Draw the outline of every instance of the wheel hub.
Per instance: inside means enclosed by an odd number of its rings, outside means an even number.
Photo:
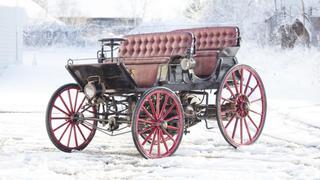
[[[169,124],[165,121],[163,121],[162,123],[161,121],[160,127],[164,129],[167,129],[168,125]]]
[[[84,118],[84,115],[81,113],[76,113],[72,115],[71,118],[70,117],[72,123],[82,123]]]
[[[246,95],[239,95],[236,99],[236,110],[238,117],[246,117],[248,115],[250,108],[250,103]]]

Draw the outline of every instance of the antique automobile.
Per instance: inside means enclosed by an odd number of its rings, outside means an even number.
[[[227,143],[236,148],[243,145],[251,145],[257,140],[261,133],[266,119],[266,97],[262,80],[254,69],[247,65],[239,64],[235,56],[240,46],[240,33],[238,27],[203,27],[205,28],[182,29],[166,32],[128,35],[122,38],[109,38],[101,39],[101,49],[97,51],[95,62],[86,64],[79,60],[73,59],[68,60],[66,68],[77,83],[62,85],[52,96],[48,104],[46,115],[46,128],[50,139],[55,146],[62,151],[67,152],[82,150],[89,144],[98,130],[111,136],[115,136],[127,133],[132,133],[134,144],[141,155],[145,158],[160,158],[172,155],[177,149],[182,139],[183,135],[189,133],[189,128],[202,121],[208,129],[212,128],[213,121],[217,121],[219,129]]]

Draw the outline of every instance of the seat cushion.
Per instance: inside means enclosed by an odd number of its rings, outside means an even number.
[[[217,63],[217,56],[218,52],[216,51],[197,51],[197,53],[194,58],[195,58],[196,64],[194,71],[197,76],[200,77],[207,77],[211,75],[215,70]]]
[[[155,33],[141,34],[129,35],[124,38],[128,39],[122,43],[119,50],[119,58],[122,60],[138,86],[145,88],[150,87],[156,83],[157,79],[158,69],[161,64],[165,64],[169,62],[172,57],[179,56],[183,57],[187,56],[188,52],[192,45],[193,37],[191,33],[185,32],[166,32],[162,33]]]

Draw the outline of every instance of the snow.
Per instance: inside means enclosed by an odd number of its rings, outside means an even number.
[[[209,123],[215,128],[211,130],[206,130],[203,122],[190,129],[191,133],[184,136],[181,145],[173,156],[166,158],[154,160],[147,160],[141,157],[135,147],[130,133],[116,137],[110,137],[104,134],[97,132],[95,137],[86,149],[80,152],[64,153],[56,149],[50,141],[46,133],[45,123],[45,111],[48,100],[55,89],[66,83],[73,82],[71,77],[64,68],[67,59],[71,57],[83,58],[94,57],[97,47],[85,49],[63,48],[28,49],[24,52],[23,64],[9,67],[0,76],[0,167],[0,179],[152,179],[287,179],[320,179],[320,124],[318,120],[320,113],[320,98],[318,94],[320,75],[319,50],[298,48],[288,51],[281,51],[276,48],[264,48],[244,43],[238,55],[239,62],[251,65],[259,72],[266,87],[268,103],[268,109],[266,123],[260,139],[254,145],[235,149],[228,145],[223,138],[215,121]]]

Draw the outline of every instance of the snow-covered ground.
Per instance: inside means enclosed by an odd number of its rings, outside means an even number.
[[[174,155],[168,158],[153,160],[147,160],[141,157],[135,147],[130,133],[113,138],[98,132],[93,140],[85,150],[69,154],[61,152],[54,147],[47,136],[45,126],[45,113],[46,105],[53,91],[63,84],[73,81],[64,68],[67,59],[71,57],[95,57],[96,48],[82,49],[29,49],[25,51],[23,64],[8,67],[0,76],[0,179],[151,179],[195,179],[320,179],[320,97],[318,93],[320,88],[320,52],[316,49],[298,49],[287,51],[281,51],[274,48],[261,48],[244,44],[237,57],[240,63],[252,65],[261,75],[266,87],[268,103],[267,119],[263,133],[257,143],[251,146],[234,149],[225,142],[217,127],[216,122],[210,122],[215,128],[211,130],[206,130],[203,122],[191,128],[191,133],[183,137],[181,145]]]

